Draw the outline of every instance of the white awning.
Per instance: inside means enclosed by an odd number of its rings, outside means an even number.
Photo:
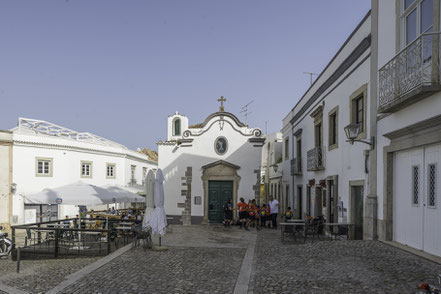
[[[116,186],[99,187],[94,185],[81,182],[77,182],[75,183],[55,188],[45,189],[41,192],[25,196],[24,202],[27,204],[57,204],[57,198],[61,198],[61,204],[72,205],[82,205],[89,206],[106,204],[119,203],[144,202],[145,198]]]

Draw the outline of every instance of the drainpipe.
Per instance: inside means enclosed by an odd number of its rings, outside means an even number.
[[[377,85],[378,69],[378,12],[379,0],[371,0],[371,40],[370,73],[370,92],[369,107],[370,111],[369,128],[370,137],[377,137],[377,95],[378,89]],[[377,189],[377,149],[375,145],[369,152],[369,164],[368,187],[368,194],[365,201],[364,222],[364,239],[369,240],[375,240],[378,238],[377,229],[378,202]],[[374,140],[374,144],[377,144],[378,140]]]

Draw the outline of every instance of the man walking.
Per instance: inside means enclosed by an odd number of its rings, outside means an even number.
[[[277,220],[278,208],[279,202],[271,196],[270,197],[269,205],[270,207],[270,212],[272,223],[272,228],[275,229],[277,228]]]

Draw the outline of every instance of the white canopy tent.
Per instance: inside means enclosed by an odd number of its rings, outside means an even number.
[[[64,205],[76,205],[93,206],[105,204],[120,203],[144,202],[145,198],[122,188],[115,186],[100,187],[82,182],[78,182],[56,188],[46,189],[42,191],[34,194],[26,195],[24,201],[27,204],[57,204],[57,198],[61,198]]]

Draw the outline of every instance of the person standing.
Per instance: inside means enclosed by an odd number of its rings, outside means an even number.
[[[245,202],[243,197],[241,197],[240,200],[239,204],[238,202],[239,216],[240,224],[240,228],[241,230],[244,225],[246,229],[248,229],[246,225],[246,224],[248,217],[248,206]]]
[[[269,205],[270,209],[270,213],[272,222],[272,228],[275,229],[277,228],[277,222],[278,208],[279,202],[271,196],[270,197]]]

